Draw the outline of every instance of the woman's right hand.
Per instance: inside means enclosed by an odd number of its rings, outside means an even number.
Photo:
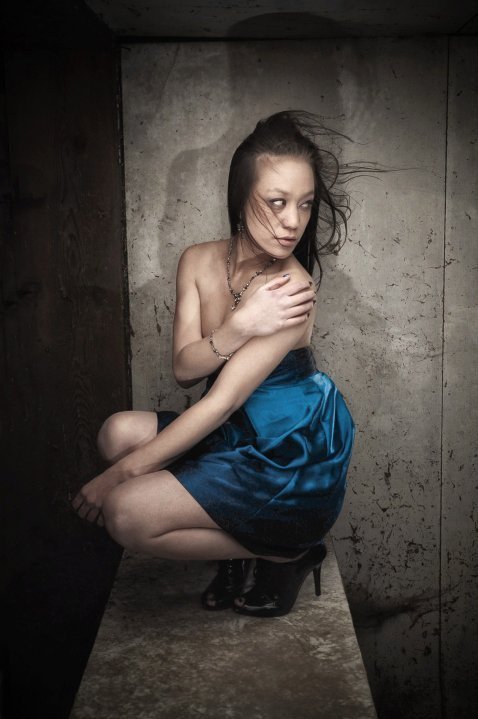
[[[264,336],[272,334],[282,329],[306,322],[315,303],[315,291],[313,283],[303,280],[292,280],[289,274],[282,277],[276,278],[261,286],[242,301],[236,311],[241,317],[241,321],[251,335],[256,336]]]

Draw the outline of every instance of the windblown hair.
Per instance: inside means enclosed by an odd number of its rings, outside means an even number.
[[[317,144],[317,137],[331,142],[341,138],[350,141],[348,137],[323,125],[316,115],[304,111],[282,111],[259,121],[254,130],[237,148],[231,160],[228,184],[228,207],[231,235],[236,234],[242,221],[246,237],[254,244],[254,240],[245,222],[245,207],[250,198],[256,175],[256,159],[263,154],[278,157],[289,156],[304,159],[310,164],[314,175],[315,193],[310,220],[293,254],[311,275],[317,262],[319,287],[323,273],[320,258],[324,254],[338,253],[347,238],[347,224],[350,214],[350,198],[344,187],[345,183],[354,176],[363,175],[374,169],[372,163],[354,163],[340,164],[336,155],[329,149],[324,149]]]

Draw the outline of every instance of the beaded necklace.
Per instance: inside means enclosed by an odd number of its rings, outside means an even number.
[[[256,271],[238,293],[232,288],[230,273],[230,263],[233,244],[232,237],[229,244],[228,254],[226,261],[226,272],[228,287],[230,292],[234,299],[234,303],[231,307],[231,310],[235,310],[242,298],[243,293],[244,293],[255,278],[260,275],[274,263],[277,258],[273,258],[266,263],[262,269]]]

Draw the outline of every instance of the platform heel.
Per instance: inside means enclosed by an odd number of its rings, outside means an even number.
[[[255,582],[251,589],[240,596],[234,603],[234,611],[243,615],[259,617],[272,617],[283,616],[291,611],[295,603],[301,587],[308,574],[313,572],[316,597],[321,595],[320,579],[321,565],[327,553],[325,545],[321,543],[311,549],[299,559],[294,561],[281,563],[268,561],[263,559],[257,559],[254,571]]]

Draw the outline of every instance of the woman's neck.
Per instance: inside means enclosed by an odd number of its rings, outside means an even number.
[[[246,239],[236,235],[232,241],[232,248],[230,265],[232,274],[240,275],[248,273],[253,273],[258,270],[263,268],[272,258],[260,248],[253,245]]]

